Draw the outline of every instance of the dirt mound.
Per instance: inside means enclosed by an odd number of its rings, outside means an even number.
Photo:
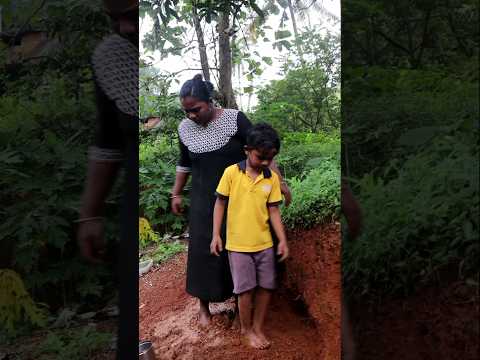
[[[317,228],[309,231],[290,234],[289,240],[292,251],[292,257],[286,265],[289,284],[297,279],[300,285],[296,290],[289,286],[287,291],[282,284],[280,291],[275,292],[265,325],[265,331],[273,346],[268,350],[256,350],[248,348],[240,342],[239,330],[231,330],[231,312],[233,308],[233,300],[217,304],[210,304],[213,315],[213,325],[202,330],[197,323],[197,301],[185,293],[185,272],[186,254],[181,254],[144,276],[140,280],[140,338],[153,341],[157,359],[181,360],[192,359],[223,360],[229,356],[237,360],[296,359],[319,359],[332,360],[340,358],[339,335],[340,318],[339,295],[339,272],[337,273],[339,250],[331,247],[339,246],[338,231],[336,227],[325,229]],[[292,300],[292,295],[295,299],[299,290],[308,305],[308,309],[314,315],[315,321]],[[316,261],[326,262],[319,267],[315,265]],[[309,265],[306,269],[301,266],[304,261]],[[303,255],[300,244],[304,244],[305,253]],[[321,284],[321,295],[316,294]],[[317,257],[313,256],[312,248],[316,251]],[[306,270],[310,268],[315,269],[313,273]]]
[[[306,306],[309,314],[313,317],[319,331],[322,335],[322,339],[326,340],[323,345],[325,358],[340,359],[340,325],[341,311],[340,300],[341,296],[340,235],[340,227],[337,223],[323,226],[319,226],[307,231],[300,230],[289,233],[289,244],[291,256],[288,261],[283,283],[295,299],[302,301]]]

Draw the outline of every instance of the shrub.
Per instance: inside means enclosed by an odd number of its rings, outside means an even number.
[[[140,152],[139,156],[140,164],[139,172],[140,182],[140,215],[148,219],[153,228],[161,234],[168,233],[180,233],[186,225],[186,218],[177,216],[171,213],[170,206],[170,192],[175,180],[176,167],[176,163],[178,156],[178,145],[175,140],[171,143],[166,137],[158,136],[152,139],[140,143]],[[188,206],[188,198],[186,195],[184,198],[186,209]],[[188,195],[188,186],[185,192]]]
[[[294,178],[303,179],[308,172],[312,169],[322,167],[322,163],[327,162],[340,162],[340,143],[338,134],[312,133],[294,133],[286,135],[282,141],[282,147],[280,153],[275,159],[283,176],[287,179]]]
[[[289,181],[289,185],[291,190],[293,199],[291,205],[282,209],[282,218],[286,227],[291,229],[295,227],[307,228],[320,223],[332,221],[338,214],[340,203],[340,170],[339,163],[334,161],[323,161],[320,166],[310,171],[306,177],[302,180],[294,178]]]
[[[468,135],[462,134],[456,139],[450,135],[446,134],[436,138],[432,145],[415,155],[411,155],[400,168],[397,161],[391,161],[391,167],[386,169],[384,176],[380,177],[368,174],[358,181],[359,199],[365,214],[364,233],[354,242],[346,242],[343,248],[342,264],[345,284],[350,293],[360,295],[368,293],[380,295],[399,292],[406,294],[413,290],[417,282],[431,280],[439,269],[450,264],[459,265],[459,278],[466,278],[478,270],[479,246],[478,242],[479,224],[479,203],[478,146],[472,147]],[[382,179],[391,178],[388,182]]]

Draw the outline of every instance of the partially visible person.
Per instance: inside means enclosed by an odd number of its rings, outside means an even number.
[[[212,219],[215,200],[215,191],[224,169],[245,159],[244,147],[246,143],[246,134],[252,125],[243,112],[233,109],[218,108],[212,102],[213,84],[204,80],[200,74],[184,83],[180,91],[181,105],[187,117],[178,125],[180,156],[176,170],[176,177],[171,196],[171,207],[174,214],[179,215],[183,214],[182,199],[182,190],[191,174],[191,181],[189,219],[189,237],[186,290],[189,294],[199,299],[199,321],[202,326],[209,325],[211,316],[209,306],[210,302],[222,302],[232,297],[233,285],[226,253],[221,253],[219,257],[212,257],[209,252],[212,230],[212,222],[204,219]],[[281,176],[277,166],[272,161],[271,168],[278,175],[286,206],[292,201],[290,191]],[[224,236],[225,229],[223,226],[220,233]]]
[[[119,276],[119,327],[117,341],[117,359],[133,359],[138,357],[138,300],[135,289],[138,284],[138,243],[134,241],[138,236],[138,214],[137,207],[127,207],[128,204],[138,204],[138,36],[139,32],[138,1],[130,0],[104,0],[105,9],[111,18],[115,33],[104,38],[95,50],[92,59],[96,92],[98,125],[94,144],[90,147],[87,177],[78,221],[77,239],[82,255],[92,263],[99,263],[105,260],[106,250],[103,216],[105,201],[123,164],[125,168],[125,181],[123,203],[121,211],[120,239],[118,252]]]
[[[276,255],[280,256],[279,261],[286,260],[289,252],[286,235],[281,220],[279,205],[282,201],[279,176],[268,168],[280,148],[280,141],[276,132],[271,126],[262,123],[254,126],[248,132],[245,149],[247,159],[230,166],[225,170],[216,190],[217,197],[214,208],[212,241],[210,247],[210,252],[218,257],[224,248],[221,228],[226,207],[227,209],[227,231],[225,248],[228,252],[228,257],[234,285],[234,292],[238,297],[241,332],[248,345],[258,349],[267,349],[271,344],[262,330],[272,292],[277,287],[275,269]],[[279,241],[275,255],[269,221]]]
[[[354,240],[360,235],[362,226],[362,214],[361,209],[357,201],[351,191],[346,180],[342,178],[341,193],[341,208],[347,222],[347,233],[342,235],[344,239]],[[341,328],[342,350],[342,359],[347,360],[351,360],[355,359],[356,350],[352,328],[348,309],[342,294],[342,322]]]

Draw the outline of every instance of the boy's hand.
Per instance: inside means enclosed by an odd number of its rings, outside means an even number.
[[[280,242],[279,242],[277,250],[277,255],[281,255],[281,257],[279,260],[279,262],[281,262],[285,260],[289,255],[289,250],[286,241],[282,241]]]
[[[214,236],[210,245],[210,253],[216,256],[220,256],[220,253],[223,249],[221,236]]]

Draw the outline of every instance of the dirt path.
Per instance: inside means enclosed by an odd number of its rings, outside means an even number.
[[[332,329],[339,329],[339,305],[336,296],[325,295],[318,301],[313,301],[310,311],[315,311],[315,322],[292,298],[301,299],[312,291],[312,286],[308,285],[313,279],[311,275],[339,277],[339,273],[322,271],[322,275],[304,273],[307,280],[297,290],[301,292],[296,296],[293,288],[279,290],[274,296],[264,329],[272,342],[272,347],[268,350],[256,350],[247,348],[240,342],[239,331],[230,329],[229,311],[233,308],[232,302],[212,304],[213,325],[205,330],[200,329],[196,320],[197,304],[194,298],[185,293],[185,270],[186,254],[183,253],[142,277],[139,284],[140,290],[140,338],[153,341],[157,358],[167,360],[198,359],[219,360],[231,357],[237,360],[257,360],[268,359],[303,360],[316,359],[329,360],[339,359],[338,343],[340,335],[332,333]],[[326,243],[317,249],[324,252],[323,257],[319,257],[317,252],[310,249],[308,254],[314,257],[329,268],[333,264],[338,264],[339,248],[325,241],[325,236],[318,236],[320,229],[314,229],[301,235],[296,234],[298,242],[309,238],[316,242]],[[319,278],[315,286],[323,281]],[[332,299],[329,304],[327,298]]]

